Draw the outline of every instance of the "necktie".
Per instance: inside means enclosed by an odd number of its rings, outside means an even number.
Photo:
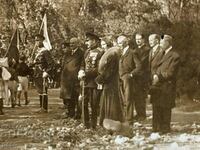
[[[163,57],[165,55],[165,51],[163,51]]]

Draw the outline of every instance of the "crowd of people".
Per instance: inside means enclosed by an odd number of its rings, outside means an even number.
[[[175,107],[176,89],[176,76],[179,66],[179,56],[174,50],[172,45],[173,39],[171,35],[164,35],[152,34],[146,39],[143,33],[136,33],[134,37],[136,45],[135,47],[132,46],[129,38],[125,35],[121,35],[117,37],[111,36],[99,37],[95,34],[87,31],[85,44],[87,48],[84,51],[81,47],[79,38],[74,37],[68,42],[62,44],[63,55],[61,59],[60,92],[60,97],[63,101],[66,116],[75,119],[81,119],[85,127],[95,129],[98,124],[106,128],[108,123],[115,121],[123,123],[125,122],[132,126],[135,121],[143,121],[147,118],[146,111],[146,101],[149,96],[152,104],[153,112],[153,118],[152,122],[153,132],[157,132],[166,133],[170,132],[171,112],[173,107]],[[34,72],[33,79],[39,96],[40,108],[40,112],[48,112],[48,82],[47,78],[55,75],[55,64],[50,51],[44,47],[43,42],[45,38],[41,35],[37,35],[35,39],[37,48],[34,54],[34,58],[31,63],[32,69],[26,65],[24,56],[21,56],[19,64],[12,61],[7,69],[10,75],[9,81],[17,81],[18,85],[18,93],[16,98],[16,94],[11,92],[11,102],[13,106],[17,104],[16,101],[17,99],[19,107],[22,90],[24,91],[25,102],[26,106],[29,102],[28,97],[28,84],[27,76]],[[3,89],[0,94],[0,111],[2,115],[3,99]],[[7,83],[3,76],[3,72],[0,81],[1,89]],[[7,67],[2,67],[1,72]],[[11,85],[10,87],[15,87]]]
[[[173,38],[169,35],[150,34],[147,41],[142,33],[137,33],[134,39],[137,46],[133,48],[128,37],[123,35],[116,38],[112,37],[104,37],[100,38],[96,35],[92,33],[86,33],[86,40],[87,50],[83,52],[78,45],[79,40],[76,38],[72,38],[67,49],[62,61],[61,89],[61,93],[60,97],[63,101],[64,105],[67,110],[67,116],[76,119],[81,118],[86,128],[96,128],[99,115],[99,125],[105,127],[109,126],[108,124],[117,121],[122,123],[127,122],[131,127],[135,121],[143,121],[147,118],[146,111],[146,101],[149,94],[153,110],[153,119],[152,124],[154,132],[159,132],[166,133],[170,132],[171,112],[172,108],[175,107],[176,89],[176,76],[179,66],[179,56],[173,49],[172,44]],[[78,104],[80,99],[82,101],[82,105]]]

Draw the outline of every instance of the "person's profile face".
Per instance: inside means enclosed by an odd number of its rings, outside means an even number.
[[[107,43],[103,40],[101,40],[101,48],[105,49],[103,50],[107,49]]]
[[[77,43],[73,42],[70,42],[70,47],[72,50],[76,48],[77,47]]]
[[[149,43],[150,47],[153,47],[157,45],[158,43],[158,39],[157,39],[154,37],[150,36],[149,39]]]
[[[124,37],[119,37],[117,40],[117,44],[121,49],[125,48],[128,44],[126,43],[128,43],[126,38]]]
[[[93,40],[89,38],[87,38],[85,43],[87,46],[87,48],[91,48],[95,46],[96,43],[95,40]]]

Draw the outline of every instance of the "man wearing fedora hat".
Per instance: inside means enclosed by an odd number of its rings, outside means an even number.
[[[98,113],[97,111],[99,107],[100,93],[100,92],[97,88],[97,83],[96,85],[95,79],[98,75],[98,67],[99,61],[101,57],[103,54],[102,50],[98,47],[100,42],[100,40],[98,36],[93,33],[89,32],[87,32],[86,35],[86,40],[85,44],[86,44],[88,49],[86,51],[84,55],[84,59],[82,63],[81,68],[79,72],[78,77],[80,79],[84,79],[85,81],[85,88],[84,107],[84,111],[82,111],[82,115],[84,124],[86,128],[89,128],[90,126],[94,129],[96,128],[97,122],[97,117]],[[89,102],[90,102],[91,108],[91,124],[90,121],[89,109],[88,107]]]
[[[154,103],[153,104],[154,109],[153,110],[155,115],[154,116],[158,125],[158,129],[157,127],[158,132],[160,132],[164,134],[170,132],[171,112],[172,108],[175,107],[176,89],[176,76],[179,68],[180,60],[179,54],[174,51],[172,45],[172,37],[169,35],[163,35],[160,44],[162,51],[162,58],[159,60],[157,69],[156,70],[154,75],[153,76],[153,84],[159,88],[160,90],[158,94],[159,100]]]
[[[51,76],[53,67],[54,66],[54,62],[52,57],[50,51],[45,48],[43,44],[44,39],[45,39],[43,35],[38,34],[35,38],[36,44],[38,48],[37,48],[34,60],[34,74],[35,84],[37,91],[39,95],[40,104],[41,112],[47,112],[48,110],[48,102],[47,87],[47,83],[45,82],[48,76]]]

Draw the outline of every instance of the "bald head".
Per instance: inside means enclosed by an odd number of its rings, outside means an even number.
[[[164,35],[160,42],[160,45],[164,51],[165,50],[168,49],[171,45],[172,47],[172,37],[169,35]]]
[[[70,39],[70,45],[71,49],[74,49],[79,46],[79,39],[75,37],[74,37]]]
[[[149,41],[150,48],[151,47],[153,47],[157,45],[158,43],[159,45],[160,37],[158,34],[151,34],[148,39]]]
[[[117,43],[120,48],[125,48],[128,44],[128,38],[125,36],[119,36],[117,39]]]

